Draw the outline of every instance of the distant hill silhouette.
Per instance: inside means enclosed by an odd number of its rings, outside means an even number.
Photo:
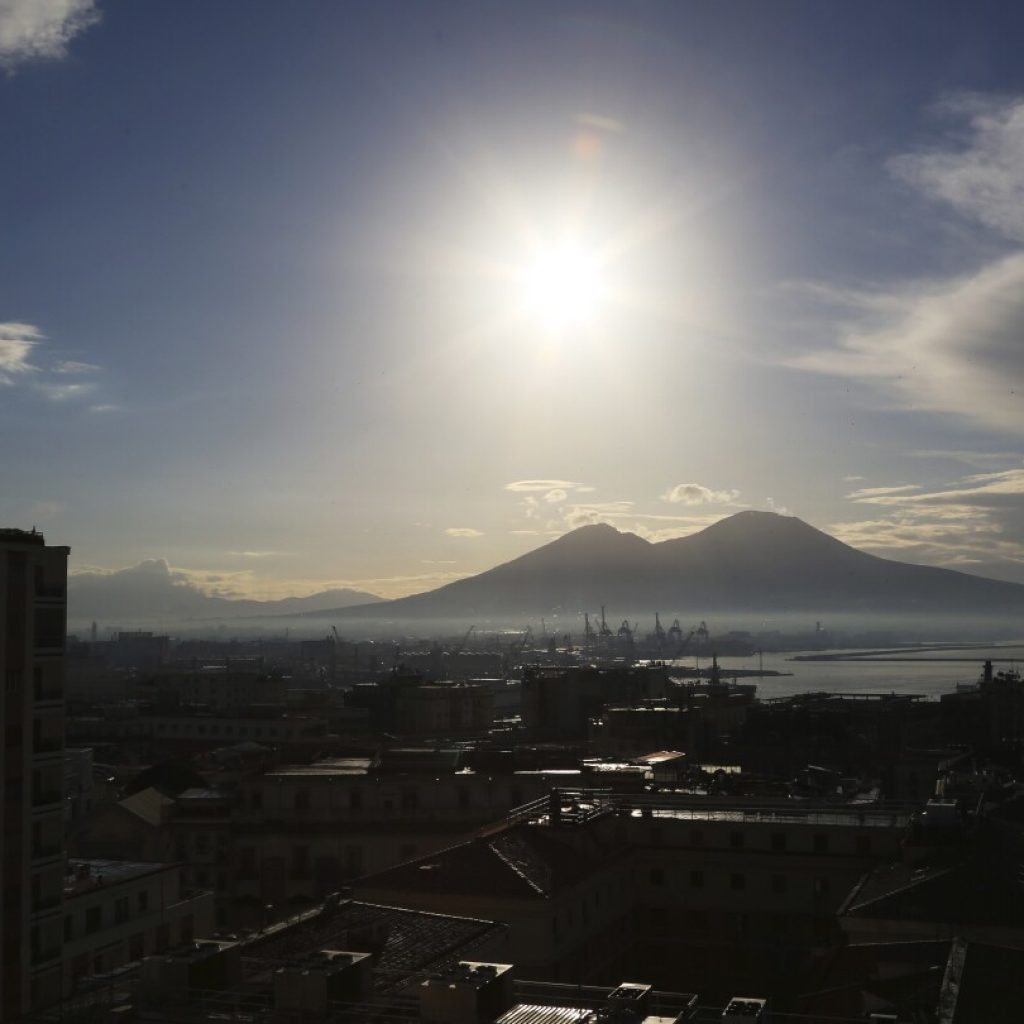
[[[166,561],[158,558],[112,573],[92,572],[71,574],[68,579],[68,620],[78,628],[94,619],[108,625],[169,624],[191,621],[221,620],[260,616],[272,616],[337,609],[349,605],[365,605],[381,599],[370,593],[343,588],[330,589],[307,597],[263,601],[212,596],[169,567]]]
[[[344,618],[510,618],[527,619],[550,613],[575,614],[596,610],[603,604],[622,613],[635,610],[691,611],[903,613],[909,615],[979,615],[1024,610],[1024,585],[992,580],[951,570],[915,565],[877,557],[854,549],[797,518],[746,510],[688,537],[653,543],[603,524],[582,527],[534,551],[482,573],[427,592],[366,607],[336,609]]]

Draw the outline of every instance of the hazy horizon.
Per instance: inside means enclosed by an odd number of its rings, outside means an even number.
[[[72,573],[152,572],[213,597],[275,599],[344,587],[392,598],[424,591],[509,561],[582,524],[602,521],[651,540],[688,535],[742,508],[787,512],[873,555],[1024,583],[1024,217],[1024,67],[1019,58],[1024,8],[994,3],[864,5],[563,2],[549,4],[248,2],[127,4],[104,0],[10,0],[0,7],[0,112],[11,157],[0,165],[0,471],[0,524],[43,529],[51,543],[70,544]]]

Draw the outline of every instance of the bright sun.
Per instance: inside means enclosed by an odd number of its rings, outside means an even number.
[[[558,331],[580,325],[590,319],[595,313],[601,298],[601,281],[596,261],[575,244],[563,243],[538,253],[522,272],[520,280],[522,305],[525,312],[548,329]]]

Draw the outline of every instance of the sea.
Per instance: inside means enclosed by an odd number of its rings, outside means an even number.
[[[739,683],[756,683],[759,699],[786,697],[810,691],[822,691],[850,694],[915,694],[937,701],[944,693],[954,692],[959,684],[973,684],[979,679],[985,660],[992,660],[995,672],[1013,669],[1024,672],[1024,641],[1015,640],[986,646],[975,644],[945,644],[938,650],[933,645],[895,649],[791,652],[756,654],[749,657],[720,657],[719,664],[725,679],[734,670],[757,672],[760,667],[786,675],[740,678]],[[685,677],[685,669],[695,667],[696,661],[691,657],[671,663],[680,671],[672,673],[677,677]],[[700,668],[707,668],[710,659],[702,658],[699,663]],[[804,658],[818,658],[828,654],[831,660],[800,660]]]

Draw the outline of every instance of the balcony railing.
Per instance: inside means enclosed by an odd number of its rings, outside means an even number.
[[[63,800],[63,794],[58,790],[44,790],[33,794],[32,804],[33,808],[39,808],[48,806],[54,804],[61,804]]]

